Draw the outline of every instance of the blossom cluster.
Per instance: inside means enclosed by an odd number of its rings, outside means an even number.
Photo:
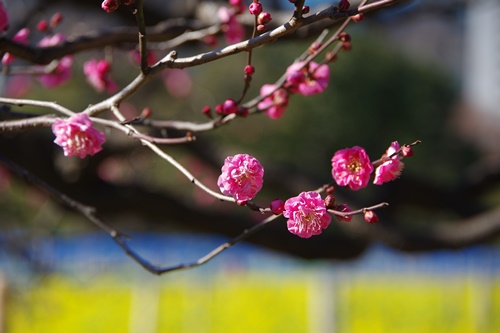
[[[353,190],[357,190],[366,187],[375,168],[374,184],[380,185],[393,180],[399,176],[403,167],[402,158],[412,156],[411,147],[406,145],[402,147],[394,140],[383,156],[373,164],[363,148],[357,146],[337,151],[332,158],[332,175],[338,186],[346,186]],[[284,202],[278,199],[272,201],[269,208],[276,215],[282,214],[288,219],[287,227],[290,232],[304,238],[308,238],[314,235],[319,235],[331,222],[331,212],[340,221],[350,222],[354,214],[347,204],[335,204],[335,198],[333,194],[333,187],[329,186],[326,191],[327,195],[324,200],[317,191],[302,192],[296,197],[289,198]],[[223,194],[233,196],[239,205],[243,205],[254,198],[262,187],[264,170],[256,158],[246,154],[240,154],[227,157],[221,170],[222,172],[218,180],[218,186]],[[362,212],[367,223],[377,223],[378,217],[372,210],[367,209]]]
[[[110,74],[109,76],[111,67],[108,61],[104,59],[98,60],[92,59],[84,63],[83,70],[88,82],[98,91],[101,92],[105,91],[109,93],[115,92],[118,88],[117,84],[111,79]]]

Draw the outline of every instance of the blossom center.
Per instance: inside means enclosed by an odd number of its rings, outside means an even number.
[[[362,169],[362,165],[359,160],[351,160],[347,167],[350,172],[352,173],[356,173],[356,174],[361,172],[363,168]]]

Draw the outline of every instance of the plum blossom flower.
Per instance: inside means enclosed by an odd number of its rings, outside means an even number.
[[[304,67],[304,61],[291,64],[286,71],[286,81],[291,92],[297,93],[306,96],[318,94],[324,91],[328,85],[330,74],[330,70],[327,64],[319,65],[318,63],[311,61],[308,65]]]
[[[28,28],[23,28],[20,30],[13,36],[12,41],[22,44],[27,44],[30,31]],[[15,58],[13,55],[7,52],[2,58],[1,62],[3,65],[7,65],[13,62]]]
[[[308,238],[314,235],[318,235],[322,233],[322,230],[327,228],[331,221],[331,217],[327,211],[325,204],[319,193],[312,191],[299,193],[299,196],[290,198],[285,202],[283,215],[288,218],[287,227],[290,232],[304,238]]]
[[[280,118],[283,114],[288,104],[289,100],[289,96],[288,92],[284,89],[280,88],[276,90],[276,85],[270,84],[266,84],[261,87],[260,92],[260,96],[267,96],[262,101],[258,103],[258,108],[261,110],[265,110],[266,114],[272,119],[276,119]]]
[[[238,154],[236,155],[227,157],[221,170],[222,174],[219,176],[217,184],[223,194],[233,196],[236,200],[238,204],[243,204],[247,201],[252,199],[260,190],[262,188],[263,182],[264,169],[256,158],[246,154]]]
[[[83,66],[83,70],[88,82],[98,91],[101,92],[105,91],[109,93],[113,93],[117,90],[118,86],[111,78],[109,74],[111,68],[109,63],[104,59],[98,60],[92,59],[85,62]]]
[[[71,76],[71,69],[73,62],[73,56],[66,56],[60,59],[55,69],[51,73],[45,74],[40,75],[39,80],[44,87],[50,88],[58,86],[66,82]],[[64,35],[60,33],[51,36],[47,36],[40,40],[39,45],[41,47],[47,47],[54,46],[61,43],[65,41]]]
[[[238,20],[235,13],[234,9],[225,7],[221,7],[218,11],[218,15],[220,20],[223,24],[222,30],[223,28],[224,35],[228,44],[231,44],[239,42],[243,39],[245,32],[244,28]]]
[[[373,170],[373,166],[365,150],[361,147],[356,146],[337,151],[332,158],[332,176],[339,186],[349,186],[350,189],[354,190],[358,190],[367,186],[371,174]]]
[[[102,150],[101,145],[106,141],[105,134],[93,128],[92,122],[86,114],[82,113],[78,113],[65,120],[57,118],[52,126],[52,130],[56,138],[54,142],[63,148],[64,154],[66,156],[76,156],[83,158],[87,155],[93,155]]]
[[[8,25],[9,21],[8,14],[5,7],[4,6],[2,1],[0,1],[0,31],[5,31],[8,29]]]
[[[404,166],[403,162],[400,159],[399,154],[396,154],[376,168],[375,173],[375,178],[373,183],[377,185],[382,185],[383,183],[391,181],[399,177]],[[401,148],[397,141],[393,141],[382,158],[389,157]]]

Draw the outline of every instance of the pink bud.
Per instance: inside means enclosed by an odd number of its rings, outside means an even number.
[[[212,117],[211,114],[211,108],[208,106],[204,106],[202,109],[202,113],[208,117],[210,118]]]
[[[119,5],[120,4],[118,0],[104,0],[101,5],[101,8],[107,12],[110,13],[118,9]]]
[[[348,206],[347,204],[341,204],[337,206],[336,210],[343,213],[351,212],[352,211]],[[340,221],[351,222],[352,218],[352,215],[343,216],[337,215],[334,216]]]
[[[252,15],[259,15],[262,11],[262,4],[261,6],[260,2],[252,2],[249,6],[249,10]]]
[[[250,75],[254,74],[255,72],[255,68],[251,65],[246,65],[244,69],[245,74]]]
[[[238,109],[236,102],[232,99],[226,99],[222,105],[222,111],[224,115],[228,115],[230,114],[237,113]]]
[[[348,33],[344,32],[341,32],[339,35],[339,40],[343,42],[349,42],[351,41],[351,37]]]
[[[42,20],[40,21],[39,21],[36,27],[38,31],[43,32],[47,30],[48,29],[48,25],[46,20]]]
[[[62,13],[58,12],[57,12],[51,17],[50,22],[50,26],[53,28],[60,24],[62,21],[63,17]]]
[[[371,210],[366,210],[364,214],[364,218],[366,222],[375,224],[374,223],[378,222],[378,216]]]
[[[414,154],[411,146],[407,145],[403,145],[402,150],[401,152],[404,157],[410,157]]]
[[[266,12],[262,12],[258,15],[257,20],[257,24],[260,25],[264,25],[268,23],[272,20],[270,13]]]
[[[359,22],[363,20],[364,19],[364,15],[361,13],[358,14],[351,17],[354,22]]]
[[[335,206],[335,197],[332,195],[327,195],[325,199],[325,205],[327,209],[333,209]]]
[[[215,107],[215,112],[220,115],[224,114],[223,113],[223,105],[221,104],[217,104]]]
[[[302,9],[302,14],[308,14],[310,11],[310,7],[308,6],[303,6]]]
[[[280,215],[284,210],[284,204],[285,204],[282,200],[278,199],[276,199],[272,201],[270,205],[271,212],[276,215]]]
[[[263,32],[266,30],[265,25],[261,24],[257,25],[257,28],[256,28],[258,32],[262,33]]]

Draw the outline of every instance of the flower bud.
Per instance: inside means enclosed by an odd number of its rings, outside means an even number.
[[[308,6],[303,6],[302,9],[302,14],[308,14],[310,11],[310,7]]]
[[[257,20],[257,24],[260,25],[264,25],[268,23],[272,20],[270,13],[266,12],[262,12],[258,15]]]
[[[248,116],[249,113],[248,108],[243,107],[239,107],[237,113],[238,116],[243,117],[243,118]]]
[[[279,199],[276,199],[271,202],[270,207],[271,212],[276,215],[280,215],[284,210],[284,203],[283,201]]]
[[[249,12],[253,15],[259,15],[262,11],[262,4],[261,6],[260,2],[252,2],[249,6]]]
[[[374,223],[378,222],[378,216],[371,210],[366,210],[364,214],[364,218],[366,222],[375,224]]]
[[[335,205],[335,197],[332,195],[327,195],[325,199],[325,205],[327,209],[334,209]]]
[[[361,13],[358,14],[351,17],[354,22],[359,22],[363,20],[364,19],[364,15]]]
[[[402,150],[401,152],[404,157],[410,157],[414,154],[411,146],[407,145],[403,145]]]
[[[257,25],[257,28],[256,28],[258,32],[262,33],[263,32],[266,30],[265,25],[261,24]]]
[[[245,74],[247,75],[251,75],[255,73],[255,69],[254,66],[250,65],[246,65],[244,69]]]
[[[211,108],[208,106],[204,106],[202,109],[202,113],[207,116],[207,117],[212,118],[211,112]]]
[[[237,113],[238,109],[236,102],[232,99],[226,99],[222,105],[222,111],[224,115],[228,115],[230,114]]]
[[[335,210],[336,210],[343,213],[351,212],[352,211],[348,206],[347,204],[341,204],[337,206]],[[345,216],[335,215],[336,219],[340,221],[350,222],[352,219],[352,215]]]
[[[341,32],[339,35],[339,40],[343,42],[349,42],[351,41],[351,37],[348,33],[344,32]]]
[[[47,30],[48,28],[48,24],[46,20],[42,20],[40,21],[39,21],[36,27],[38,31],[43,32]]]
[[[325,189],[325,193],[328,195],[333,195],[335,193],[335,189],[334,185],[330,185]]]
[[[63,17],[62,13],[58,12],[57,12],[51,17],[50,22],[50,26],[53,28],[60,24],[62,21]]]
[[[119,5],[120,4],[118,0],[104,0],[101,5],[101,8],[107,12],[110,13],[118,9]]]

